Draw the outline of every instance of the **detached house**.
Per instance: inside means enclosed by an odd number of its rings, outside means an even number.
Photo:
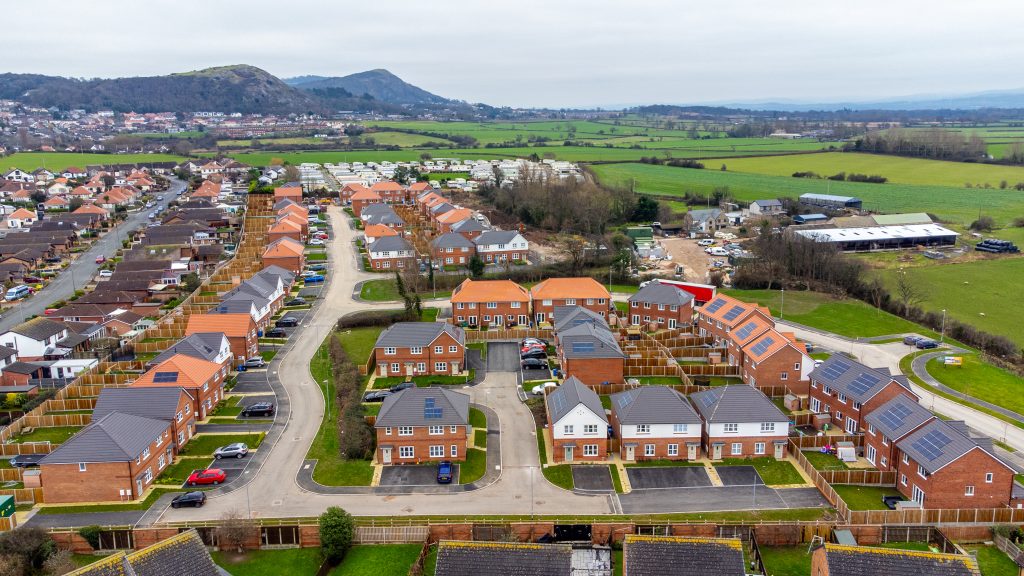
[[[804,395],[808,393],[809,385],[809,375],[813,368],[813,361],[808,354],[805,345],[796,341],[795,335],[791,333],[782,333],[772,329],[757,337],[743,347],[742,381],[748,385],[758,387],[786,387],[791,394]]]
[[[631,325],[654,324],[660,329],[669,329],[688,328],[693,322],[693,310],[694,296],[690,293],[670,285],[652,281],[629,298],[629,321]]]
[[[65,324],[42,317],[37,317],[16,326],[0,335],[0,344],[16,351],[19,359],[26,361],[41,360],[56,347],[59,342],[68,337],[69,331]]]
[[[469,395],[438,387],[421,388],[413,387],[401,391],[386,398],[375,421],[377,462],[385,465],[396,464],[413,464],[442,460],[463,461],[466,457],[467,440],[469,433]]]
[[[179,354],[158,364],[145,373],[131,384],[131,388],[173,388],[186,390],[192,398],[192,409],[196,419],[203,420],[224,396],[223,385],[228,369],[218,363]]]
[[[374,354],[379,376],[403,376],[407,378],[424,375],[457,375],[465,368],[465,333],[463,329],[443,322],[401,322],[392,325],[380,334],[374,346]]]
[[[414,248],[403,236],[381,237],[367,248],[371,269],[378,270],[400,270],[414,268],[416,261],[416,253]]]
[[[444,266],[455,266],[464,267],[468,265],[476,250],[475,245],[472,241],[457,233],[449,232],[439,236],[431,242],[431,249],[433,261]]]
[[[723,229],[729,226],[730,222],[727,214],[720,209],[716,208],[711,209],[695,210],[691,210],[686,213],[683,220],[684,229],[693,232],[709,233]]]
[[[570,376],[557,388],[545,397],[546,414],[548,423],[547,430],[552,447],[551,456],[552,462],[592,461],[605,459],[608,451],[608,421],[599,396],[576,377]]]
[[[165,388],[130,388],[105,388],[101,391],[94,408],[92,418],[97,421],[111,413],[129,414],[169,422],[171,426],[175,452],[179,452],[195,433],[196,419],[194,413],[195,400],[190,393],[182,388],[169,387]]]
[[[529,325],[529,310],[530,298],[528,293],[524,288],[509,280],[478,280],[466,279],[453,291],[451,299],[452,311],[452,321],[458,325],[474,327]]]
[[[624,380],[625,355],[619,346],[616,335],[606,326],[596,325],[592,323],[582,323],[558,332],[556,352],[563,373],[567,376],[573,376],[587,384],[618,383]]]
[[[250,314],[191,314],[186,327],[186,336],[199,333],[221,332],[228,338],[233,356],[237,363],[243,363],[248,358],[258,355],[258,344],[257,327],[254,320]]]
[[[642,460],[697,460],[700,456],[703,421],[685,397],[674,389],[666,386],[641,386],[641,387],[611,395],[611,426],[620,442],[619,454],[623,461],[631,462]]]
[[[756,457],[771,455],[778,459],[785,458],[787,448],[789,419],[764,393],[746,385],[728,385],[691,394],[690,398],[704,421],[702,434],[705,453],[712,459]]]
[[[490,230],[481,234],[475,238],[476,249],[482,260],[487,264],[525,261],[528,255],[529,245],[526,239],[516,231],[498,231]]]
[[[533,313],[536,323],[553,322],[552,317],[555,307],[566,306],[581,306],[599,314],[607,319],[611,303],[610,295],[607,289],[593,278],[585,277],[575,278],[549,278],[534,286],[530,291],[533,304]]]
[[[813,412],[830,416],[832,424],[850,434],[860,433],[864,427],[864,416],[898,395],[903,395],[915,401],[918,397],[910,390],[904,376],[894,377],[885,369],[870,368],[854,360],[838,355],[834,355],[809,373],[810,383],[809,392],[810,408]]]
[[[766,200],[756,200],[750,204],[749,209],[750,216],[772,216],[784,214],[784,208],[781,202],[777,199],[768,199]]]

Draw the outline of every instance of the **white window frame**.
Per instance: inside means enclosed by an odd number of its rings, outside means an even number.
[[[774,433],[776,427],[775,422],[762,422],[760,425],[760,433]]]
[[[585,444],[583,447],[583,456],[598,456],[598,445],[594,444]]]
[[[731,455],[735,456],[742,455],[742,450],[743,444],[740,442],[736,442],[731,444]]]
[[[651,457],[655,456],[655,444],[644,444],[644,457]]]
[[[398,426],[398,436],[412,436],[414,433],[414,426]]]
[[[563,426],[563,434],[566,435],[574,435],[574,425],[570,424],[567,424]]]
[[[398,457],[401,459],[408,459],[415,458],[415,450],[414,446],[399,446],[399,453]]]
[[[970,497],[974,496],[975,494],[975,489],[974,485],[965,485],[965,490],[964,495]]]
[[[584,424],[584,428],[583,433],[586,434],[598,434],[598,425],[594,424]]]
[[[432,458],[443,458],[445,455],[444,445],[430,445],[428,455]]]
[[[682,423],[674,423],[673,426],[673,434],[684,434],[688,432],[688,424]]]
[[[763,442],[754,442],[754,455],[765,455],[765,450],[766,444]]]
[[[667,444],[667,455],[671,457],[679,455],[679,444]]]
[[[727,423],[723,425],[723,433],[729,434],[733,434],[738,433],[738,423]]]
[[[444,433],[444,425],[432,425],[428,427],[428,435],[440,435]]]
[[[636,434],[650,434],[651,429],[649,424],[637,424],[636,427]]]

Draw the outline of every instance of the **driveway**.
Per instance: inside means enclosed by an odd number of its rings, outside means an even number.
[[[705,469],[701,466],[677,466],[673,467],[627,467],[626,472],[633,490],[644,489],[686,488],[695,487],[711,487],[712,483]]]
[[[487,365],[488,372],[493,372],[497,371],[506,372],[512,372],[520,370],[519,347],[517,343],[505,342],[492,342],[488,344]]]
[[[672,512],[713,512],[717,511],[829,507],[828,503],[815,488],[783,489],[775,489],[760,485],[740,486],[680,488],[672,490],[634,490],[629,494],[619,495],[623,514],[642,514]]]
[[[272,389],[267,379],[267,375],[266,371],[260,372],[246,372],[237,373],[236,383],[229,394],[272,394]]]
[[[107,512],[98,512],[71,514],[43,514],[35,513],[24,525],[41,528],[55,528],[78,527],[93,525],[100,525],[104,526],[133,525],[144,515],[144,511]]]
[[[750,466],[720,466],[715,468],[723,484],[727,486],[740,486],[765,485],[756,469]]]
[[[607,465],[574,465],[571,468],[575,488],[579,490],[594,491],[613,492],[614,488],[609,469]]]
[[[387,466],[383,468],[380,480],[380,486],[414,486],[437,485],[437,464],[433,465],[401,465]],[[453,484],[457,484],[459,480],[459,467],[458,463],[453,463]]]

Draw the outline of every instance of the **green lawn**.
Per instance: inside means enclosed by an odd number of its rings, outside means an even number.
[[[210,414],[212,416],[238,416],[244,407],[237,405],[241,397],[233,394],[222,399]]]
[[[1004,553],[994,546],[987,546],[980,545],[967,547],[967,550],[976,552],[976,556],[982,576],[1017,576],[1019,573],[1019,569],[1014,562]]]
[[[219,447],[230,444],[240,442],[247,444],[250,450],[258,448],[266,434],[260,431],[260,433],[238,434],[211,434],[201,433],[191,439],[182,449],[179,454],[184,456],[207,455],[212,455],[214,451]]]
[[[372,327],[366,327],[354,328],[340,332],[338,336],[344,349],[352,362],[358,364],[365,363],[368,359],[373,350],[374,345],[378,337],[383,330],[383,327],[374,326]]]
[[[231,552],[219,551],[211,551],[214,562],[235,576],[277,576],[281,574],[316,574],[322,562],[320,548],[295,548],[293,549],[263,550],[250,550],[240,557]]]
[[[918,325],[888,313],[876,309],[861,301],[852,299],[837,299],[823,293],[791,290],[786,292],[784,298],[783,319],[832,332],[849,337],[868,337],[911,332],[937,337],[938,335]],[[754,302],[769,307],[773,315],[779,316],[783,298],[781,291],[773,290],[723,290],[726,294],[748,302]]]
[[[553,484],[568,490],[572,490],[574,486],[570,465],[551,465],[544,467],[544,464],[547,462],[546,447],[544,439],[544,428],[537,428],[537,439],[540,462],[542,466],[542,472],[545,478]]]
[[[487,426],[486,420],[486,415],[479,409],[471,407],[469,411],[469,423],[473,428],[486,430]]]
[[[260,353],[264,361],[268,363],[277,355],[277,351],[264,351]]]
[[[431,545],[428,553],[424,560],[423,576],[435,576],[436,572],[437,554],[437,545]]]
[[[479,480],[485,472],[486,466],[486,451],[477,449],[467,449],[467,460],[460,464],[460,475],[459,482],[462,484],[468,484]]]
[[[44,427],[34,428],[31,433],[17,435],[13,440],[18,443],[35,442],[50,442],[56,444],[63,443],[84,427],[78,426],[61,426],[59,427]]]
[[[472,432],[474,433],[474,445],[478,448],[487,448],[487,430],[483,429],[476,429]]]
[[[986,363],[974,354],[962,355],[963,366],[945,366],[940,359],[932,359],[927,364],[928,373],[945,385],[965,394],[1020,413],[1024,415],[1024,379],[993,365]]]
[[[365,300],[372,301],[397,301],[401,300],[397,290],[397,286],[393,278],[387,279],[370,280],[363,283],[360,292],[360,297]]]
[[[613,465],[608,465],[609,473],[612,479],[614,489],[616,493],[623,493],[624,491],[622,484],[621,479],[619,475],[617,466]]]
[[[63,170],[71,165],[83,169],[88,165],[137,163],[178,162],[185,157],[165,154],[105,154],[83,153],[41,152],[22,152],[3,158],[0,162],[5,171],[10,167],[16,167],[26,171],[31,171],[41,167],[51,170]]]
[[[845,470],[850,468],[846,464],[833,455],[814,450],[803,450],[803,454],[816,470]]]
[[[808,545],[800,545],[796,546],[759,546],[766,575],[771,576],[806,576],[811,573],[811,554],[808,554]]]
[[[419,387],[440,386],[460,386],[472,381],[475,376],[475,369],[470,369],[467,376],[426,375],[412,377],[412,381]],[[408,380],[408,378],[399,376],[392,377],[377,377],[374,381],[373,389],[385,389]]]
[[[180,486],[185,482],[193,470],[202,469],[210,462],[210,458],[183,458],[177,463],[166,467],[159,475],[156,480],[157,483],[163,484]]]
[[[305,254],[305,258],[307,262],[323,261],[327,261],[327,254],[324,252],[310,252]]]
[[[388,545],[356,545],[349,550],[341,564],[331,570],[328,576],[406,576],[418,558],[422,547],[420,544],[392,544]]]
[[[839,484],[833,484],[832,487],[846,503],[851,510],[885,510],[886,508],[882,501],[882,496],[889,495],[899,495],[899,491],[894,487],[863,486]]]
[[[721,463],[715,463],[714,467],[741,466],[753,466],[758,472],[765,484],[769,486],[775,485],[798,484],[806,483],[803,478],[789,461],[783,460],[776,460],[770,457],[759,457],[750,459],[736,458],[724,458]]]
[[[603,408],[609,411],[612,407],[612,403],[610,395],[599,395],[600,400]]]

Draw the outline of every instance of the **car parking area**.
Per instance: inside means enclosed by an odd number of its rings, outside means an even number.
[[[272,389],[270,385],[265,372],[247,372],[239,372],[236,377],[236,385],[231,389],[231,394],[272,394]]]
[[[240,459],[234,458],[221,459],[221,460],[212,459],[205,467],[207,469],[219,469],[225,472],[226,479],[221,485],[227,485],[242,475],[248,462],[248,457]],[[182,484],[182,488],[188,488],[190,487],[187,481]],[[199,470],[205,468],[197,466],[196,469]]]
[[[604,491],[608,492],[615,491],[610,474],[609,468],[605,465],[576,465],[571,467],[574,485],[576,489],[590,491]]]
[[[713,485],[706,470],[701,466],[676,466],[674,467],[627,467],[626,471],[630,484],[634,490],[651,489],[680,488],[709,487]]]
[[[437,474],[438,466],[434,464],[404,465],[386,466],[381,470],[380,486],[412,486],[437,485]],[[457,484],[459,480],[459,472],[460,468],[457,463],[453,463],[453,484]]]
[[[492,342],[488,344],[487,367],[488,372],[511,372],[520,370],[519,348],[518,344],[513,342]]]
[[[765,485],[755,468],[750,466],[723,466],[715,468],[724,486],[742,486]]]

